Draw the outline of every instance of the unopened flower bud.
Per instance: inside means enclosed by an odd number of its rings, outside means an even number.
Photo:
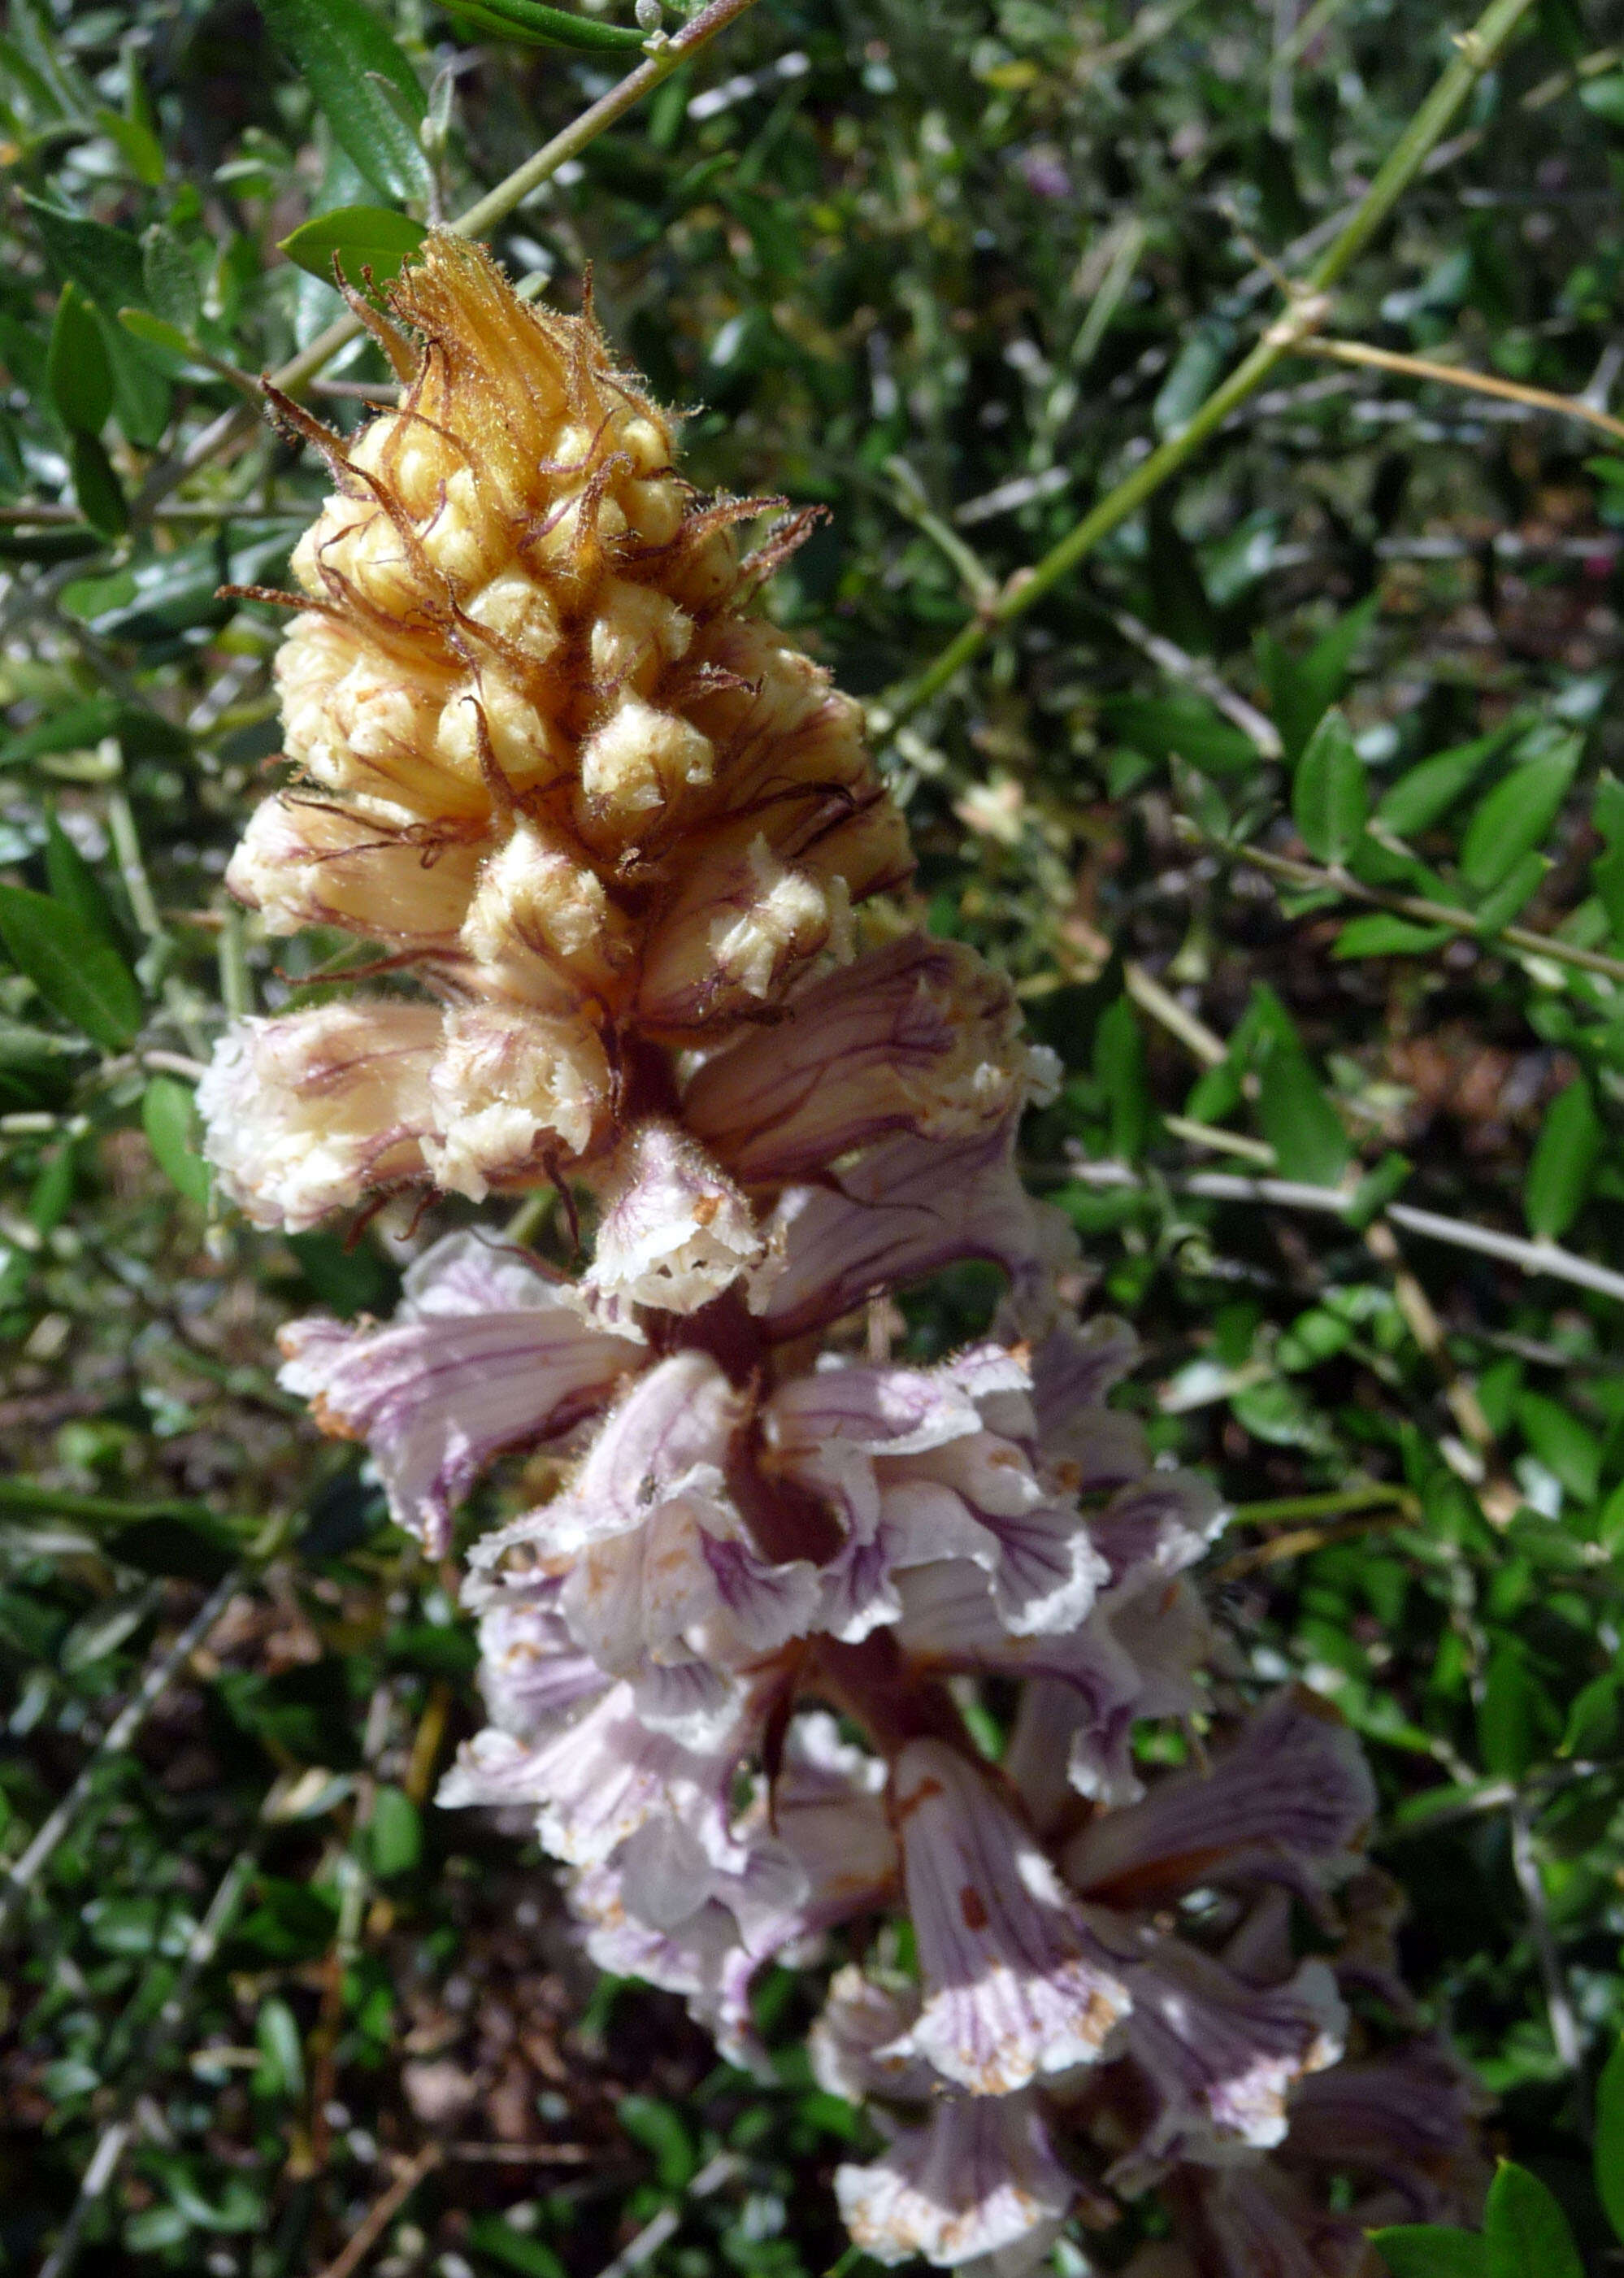
[[[602,1041],[590,1022],[579,1017],[551,1016],[488,1002],[455,1007],[445,1016],[443,1044],[430,1077],[435,1129],[424,1141],[423,1153],[431,1176],[444,1189],[482,1201],[492,1189],[538,1181],[558,1159],[586,1153],[609,1118],[612,1092],[610,1072]]]
[[[256,1224],[297,1231],[310,1227],[335,1209],[355,1205],[371,1188],[423,1177],[424,1140],[434,1126],[429,1078],[439,1042],[439,1008],[385,998],[354,998],[276,1018],[241,1020],[226,1031],[197,1090],[198,1105],[206,1127],[205,1150],[228,1194]]]
[[[263,802],[254,814],[226,871],[226,885],[237,899],[259,911],[271,934],[293,934],[311,924],[336,927],[377,941],[453,949],[469,902],[484,845],[479,840],[432,831],[400,809],[352,810],[311,797],[284,794]]]
[[[519,824],[485,866],[461,931],[462,945],[492,990],[536,1003],[574,1007],[585,994],[607,1001],[636,953],[632,924],[611,900],[601,879],[574,846],[527,820]]]
[[[966,1138],[997,1126],[1020,1101],[1026,1053],[1018,1040],[1019,1014],[1008,984],[963,946],[910,935],[792,995],[777,1026],[755,1030],[700,1067],[683,1097],[683,1120],[747,1185],[776,1182],[803,1174],[890,1132],[906,1130],[931,1139]]]

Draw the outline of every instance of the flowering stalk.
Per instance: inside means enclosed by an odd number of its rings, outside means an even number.
[[[367,1441],[399,1523],[444,1556],[457,1502],[500,1451],[548,1448],[553,1491],[468,1553],[490,1725],[462,1750],[441,1802],[532,1807],[596,1960],[682,1993],[736,2062],[759,2066],[750,1987],[769,1959],[811,1964],[848,1925],[879,1926],[834,1973],[812,2050],[825,2086],[869,2106],[885,2149],[835,2178],[853,2239],[881,2259],[1025,2266],[1072,2216],[1098,2227],[1155,2188],[1177,2230],[1132,2265],[1138,2275],[1351,2273],[1365,2266],[1363,2220],[1460,2212],[1474,2191],[1469,2091],[1437,2045],[1414,2037],[1391,1961],[1391,1893],[1357,1858],[1374,1796],[1351,1734],[1312,1696],[1284,1691],[1222,1731],[1209,1765],[1140,1779],[1135,1724],[1197,1714],[1214,1637],[1188,1575],[1223,1518],[1204,1479],[1151,1464],[1140,1427],[1106,1399],[1135,1356],[1123,1324],[1077,1319],[1068,1231],[1024,1194],[1010,1161],[1021,1108],[1053,1080],[1002,981],[972,953],[862,906],[908,877],[906,833],[863,747],[855,707],[751,604],[798,527],[742,557],[736,533],[760,502],[698,500],[675,471],[672,424],[612,363],[595,325],[523,307],[482,253],[438,233],[392,293],[403,401],[351,442],[301,422],[332,466],[336,491],[294,555],[298,615],[278,661],[291,781],[251,821],[229,881],[274,933],[336,924],[380,947],[372,992],[228,1029],[200,1093],[221,1182],[258,1223],[296,1228],[396,1191],[483,1199],[559,1182],[595,1207],[592,1262],[573,1280],[468,1224],[422,1250],[392,1323],[295,1322],[282,1376],[329,1431]],[[890,1293],[970,1257],[1002,1265],[1008,1290],[990,1336],[934,1367],[888,1357]],[[995,1756],[979,1744],[983,1678],[1017,1705]],[[1334,2175],[1362,2192],[1354,2214],[1328,2211]]]

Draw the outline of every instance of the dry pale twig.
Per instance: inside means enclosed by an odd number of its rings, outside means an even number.
[[[1518,403],[1586,423],[1617,440],[1624,440],[1624,421],[1580,400],[1500,377],[1394,352],[1358,342],[1320,337],[1302,341],[1299,354],[1389,371]]]
[[[320,2278],[350,2278],[414,2192],[443,2155],[440,2145],[431,2140],[401,2167],[392,2183],[369,2211],[340,2253],[324,2269]]]

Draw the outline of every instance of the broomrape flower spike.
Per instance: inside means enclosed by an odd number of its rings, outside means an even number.
[[[1124,1324],[1075,1319],[1070,1229],[1024,1194],[1010,1159],[1019,1115],[1056,1072],[1023,1037],[1010,989],[967,947],[927,939],[874,898],[909,877],[906,833],[865,751],[857,707],[752,605],[804,521],[741,552],[763,501],[698,499],[677,471],[675,424],[614,361],[594,322],[522,304],[483,251],[435,231],[378,317],[404,396],[350,440],[275,403],[327,457],[334,492],[294,554],[294,619],[278,661],[289,779],[249,822],[228,881],[271,933],[336,925],[378,948],[370,990],[226,1030],[199,1096],[221,1182],[257,1224],[298,1230],[397,1191],[474,1203],[565,1181],[595,1204],[595,1254],[572,1279],[477,1224],[424,1238],[393,1321],[293,1323],[282,1375],[327,1431],[367,1443],[400,1525],[446,1556],[459,1502],[498,1456],[545,1447],[552,1491],[471,1544],[462,1595],[478,1619],[487,1727],[461,1751],[440,1802],[531,1808],[593,1958],[683,1995],[733,2062],[763,2068],[750,1990],[766,1962],[838,1961],[846,1926],[911,1915],[917,1969],[891,1968],[884,1937],[834,1970],[811,2053],[825,2088],[869,2106],[883,2149],[835,2177],[853,2240],[876,2258],[1020,2272],[1073,2220],[1097,2227],[1158,2190],[1176,2231],[1129,2267],[1142,2278],[1325,2278],[1361,2269],[1367,2221],[1469,2216],[1478,2185],[1471,2095],[1437,2041],[1406,2036],[1391,1892],[1359,1857],[1374,1795],[1353,1736],[1313,1696],[1285,1691],[1252,1707],[1212,1684],[1213,1629],[1189,1575],[1224,1517],[1208,1481],[1153,1465],[1137,1421],[1108,1402],[1136,1352]],[[885,1357],[873,1302],[968,1257],[996,1261],[1008,1289],[987,1338],[932,1366]],[[1203,1766],[1140,1778],[1135,1725],[1200,1715],[1213,1727]],[[1017,1705],[999,1762],[975,1745],[962,1705],[986,1678]]]

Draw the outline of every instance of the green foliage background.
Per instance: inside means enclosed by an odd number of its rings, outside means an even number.
[[[128,2156],[82,2232],[96,2270],[320,2271],[424,2142],[452,2147],[379,2236],[378,2270],[588,2274],[665,2208],[669,2278],[797,2278],[840,2253],[827,2176],[861,2125],[804,2072],[805,1989],[774,1976],[762,1997],[780,2088],[730,2073],[666,1999],[586,1979],[533,1852],[425,1799],[473,1708],[470,1644],[443,1579],[410,1556],[351,1450],[317,1441],[271,1373],[276,1322],[313,1303],[384,1309],[395,1279],[385,1242],[261,1238],[215,1212],[194,1149],[187,1076],[229,1008],[307,1002],[342,943],[263,944],[225,906],[223,864],[278,740],[268,675],[277,616],[217,587],[275,583],[323,488],[311,457],[253,424],[146,508],[178,457],[341,310],[332,287],[276,249],[309,218],[355,206],[461,210],[638,59],[509,43],[421,0],[377,8],[370,78],[311,49],[353,17],[308,0],[12,4],[0,50],[7,261],[0,276],[0,1413],[9,1458],[0,1486],[0,1854],[14,1864],[72,1790],[68,1831],[11,1905],[0,2122],[0,2269],[36,2268],[109,2125],[131,2119]],[[1237,1639],[1226,1686],[1301,1675],[1366,1736],[1384,1796],[1376,1856],[1407,1893],[1410,1979],[1498,2098],[1491,2137],[1556,2193],[1595,2272],[1620,2267],[1590,2164],[1593,2084],[1624,2023],[1624,733],[1617,718],[1624,447],[1591,425],[1384,371],[1291,357],[1187,469],[886,746],[916,832],[929,920],[1007,966],[1067,1081],[1027,1135],[1033,1181],[1074,1218],[1102,1301],[1133,1317],[1148,1349],[1136,1391],[1160,1449],[1210,1469],[1238,1510],[1208,1583]],[[1450,55],[1454,15],[1414,1],[764,0],[493,232],[508,269],[574,308],[589,264],[606,329],[687,420],[693,479],[827,510],[768,601],[853,691],[881,701],[1201,404],[1364,187]],[[1607,404],[1620,378],[1624,50],[1600,0],[1540,0],[1329,311],[1329,333]],[[125,1745],[95,1750],[121,1705],[223,1576],[226,1615]],[[968,1272],[908,1303],[913,1349],[934,1353],[980,1326],[992,1293]],[[1213,1174],[1337,1187],[1353,1205],[1214,1191]],[[366,348],[328,370],[352,392],[383,374]],[[1085,2244],[1105,2270],[1132,2251],[1128,2231]],[[1624,2088],[1603,2106],[1624,2164]],[[355,392],[311,399],[345,424]]]

